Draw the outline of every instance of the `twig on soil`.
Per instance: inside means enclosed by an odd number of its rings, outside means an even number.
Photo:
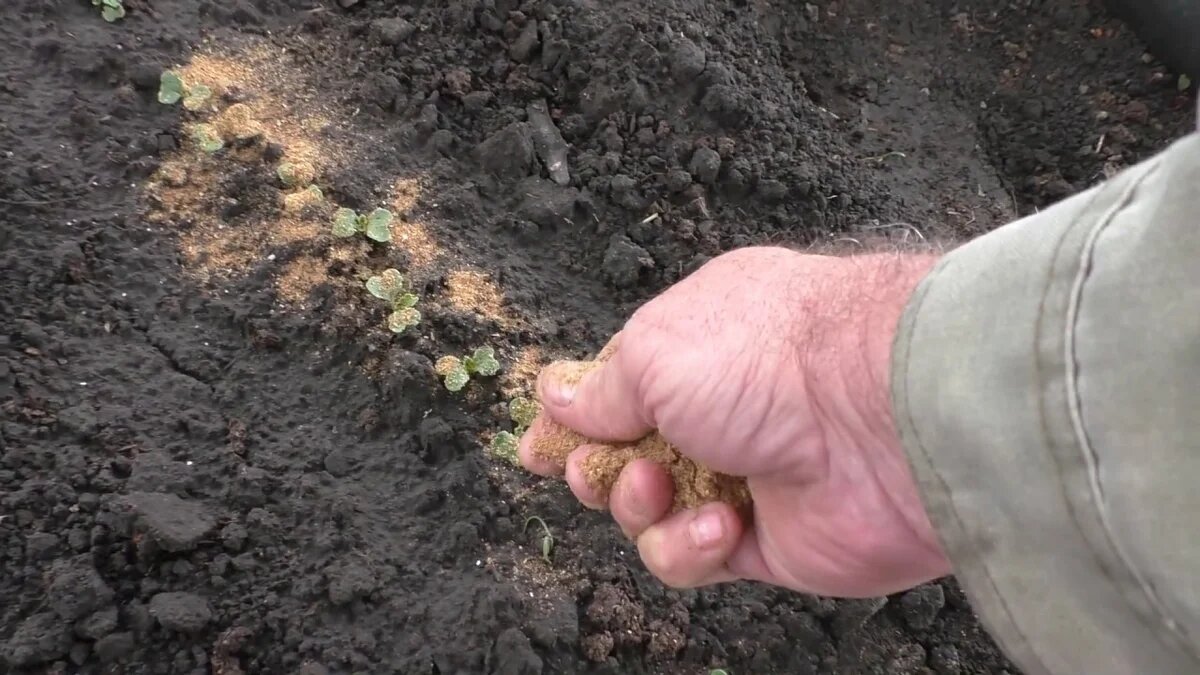
[[[970,219],[960,224],[963,226],[971,225],[977,221],[977,216],[973,208],[968,208]],[[953,209],[947,209],[946,212],[949,215],[959,217],[967,215]]]
[[[922,241],[926,241],[926,237],[920,231],[917,227],[909,223],[901,222],[869,226],[861,226],[860,229],[869,231],[874,230],[879,230],[895,228],[904,228],[916,234],[917,237]]]
[[[874,161],[881,164],[888,159],[893,158],[905,159],[908,156],[904,153],[899,151],[891,151],[883,154],[864,158],[867,161]]]

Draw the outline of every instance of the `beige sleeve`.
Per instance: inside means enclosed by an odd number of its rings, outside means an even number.
[[[907,307],[894,345],[892,392],[898,425],[933,522],[977,613],[1005,650],[1029,675],[1200,673],[1200,336],[1200,135],[1195,134],[1086,193],[979,238],[948,254],[920,286]]]

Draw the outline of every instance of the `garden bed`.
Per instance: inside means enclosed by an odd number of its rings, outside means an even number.
[[[110,24],[85,0],[31,0],[0,29],[0,598],[0,654],[17,672],[534,674],[539,673],[979,673],[1014,672],[985,634],[952,579],[884,600],[837,602],[746,583],[696,591],[665,590],[648,576],[608,517],[581,509],[560,483],[531,478],[486,449],[495,433],[513,428],[506,408],[550,358],[592,354],[636,306],[721,251],[760,242],[838,250],[965,240],[1081,189],[1161,148],[1193,121],[1188,93],[1121,27],[1091,2],[927,3],[645,0],[258,1],[125,0],[126,16]],[[365,280],[391,267],[402,274],[421,318],[399,334],[388,329],[389,305],[366,291]],[[332,235],[336,208],[389,211],[391,242]],[[474,374],[460,392],[447,391],[434,363],[492,347],[501,372]],[[157,100],[164,70],[213,91],[194,111]],[[197,142],[195,124],[211,124],[224,146],[210,153]],[[522,528],[537,515],[555,537],[547,562],[540,527]]]

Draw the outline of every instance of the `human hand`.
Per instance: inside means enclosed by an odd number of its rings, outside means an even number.
[[[949,573],[950,567],[927,517],[892,421],[888,381],[891,343],[900,316],[912,291],[934,263],[934,257],[896,254],[843,258],[807,255],[780,248],[746,248],[720,256],[639,309],[614,339],[612,357],[571,386],[568,365],[547,367],[537,382],[544,411],[521,440],[520,457],[527,469],[543,475],[563,474],[578,500],[593,508],[609,508],[626,535],[635,539],[646,567],[669,586],[691,587],[740,579],[757,580],[820,595],[866,598],[900,591]],[[552,465],[530,452],[546,416],[590,438],[608,441],[635,441],[655,428],[684,455],[718,472],[746,477],[753,499],[753,521],[745,524],[731,505],[715,503],[669,515],[674,487],[666,470],[647,460],[636,460],[625,467],[608,495],[587,486],[580,468],[586,455],[603,450],[585,445],[570,454],[565,467]]]

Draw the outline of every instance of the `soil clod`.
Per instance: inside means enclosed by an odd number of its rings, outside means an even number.
[[[484,169],[504,180],[515,181],[528,176],[534,160],[534,144],[531,130],[528,124],[521,122],[514,122],[491,135],[481,143],[478,149],[479,160]]]
[[[60,617],[51,612],[41,612],[30,616],[21,623],[11,637],[3,646],[2,654],[6,662],[13,667],[25,667],[54,660],[66,654],[72,645],[72,641],[68,624],[63,623]]]
[[[89,640],[98,640],[114,631],[118,625],[118,612],[116,606],[110,606],[99,610],[77,622],[75,626],[75,634],[79,637]]]
[[[97,641],[94,646],[94,651],[102,663],[110,663],[120,660],[133,651],[135,644],[134,635],[130,631],[111,634]]]
[[[172,494],[143,492],[130,494],[127,499],[138,519],[138,523],[152,538],[155,543],[164,550],[170,552],[179,552],[191,550],[215,525],[215,521],[203,505],[186,501]]]
[[[570,184],[570,175],[568,167],[568,146],[548,112],[548,107],[545,101],[539,101],[527,106],[527,117],[531,130],[536,154],[545,166],[552,181],[562,187]]]
[[[82,618],[109,604],[114,596],[114,592],[100,576],[93,565],[89,556],[80,556],[60,563],[54,566],[50,573],[52,579],[46,593],[49,606],[63,619],[70,621]]]
[[[149,613],[166,629],[182,633],[194,633],[203,629],[213,617],[207,600],[195,594],[184,592],[165,592],[154,595],[149,601]]]
[[[946,602],[944,590],[938,583],[931,583],[906,592],[901,598],[899,604],[900,610],[905,620],[910,627],[916,630],[930,629]]]

